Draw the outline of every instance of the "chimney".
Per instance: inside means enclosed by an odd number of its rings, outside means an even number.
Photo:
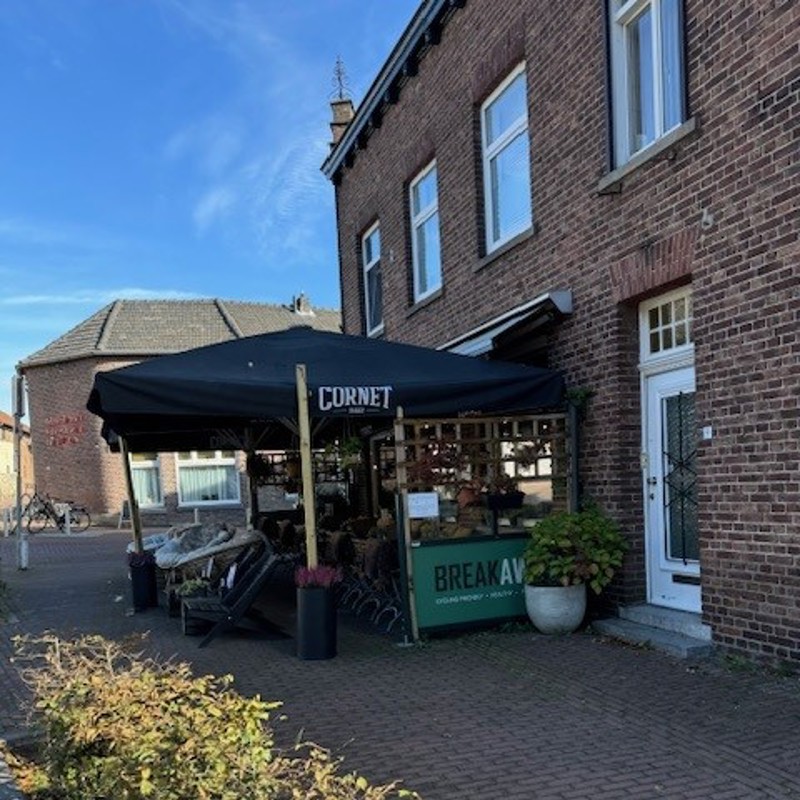
[[[331,107],[333,115],[333,121],[330,123],[332,138],[330,145],[332,150],[338,144],[350,122],[354,118],[355,110],[352,100],[348,98],[337,98],[331,101]]]
[[[314,315],[310,302],[304,293],[301,292],[300,294],[292,299],[292,308],[293,312],[299,315],[310,316]]]

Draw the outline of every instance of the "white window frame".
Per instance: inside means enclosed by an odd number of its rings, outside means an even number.
[[[694,353],[694,341],[693,336],[694,316],[691,286],[686,286],[652,298],[639,304],[640,368],[644,374],[655,369],[659,371],[667,368],[677,368],[686,364],[693,363]],[[650,337],[651,329],[649,319],[649,312],[654,308],[662,306],[668,303],[672,303],[683,298],[686,302],[687,314],[686,318],[687,328],[687,341],[682,345],[663,348],[656,352],[652,352],[650,346]],[[674,342],[674,313],[672,322]],[[659,326],[659,332],[666,326]]]
[[[619,0],[609,0],[610,49],[612,92],[612,106],[614,162],[615,167],[621,167],[635,156],[651,147],[668,133],[677,128],[686,121],[685,70],[683,47],[685,32],[680,18],[681,54],[681,79],[679,87],[681,110],[680,119],[673,125],[666,129],[664,118],[664,91],[662,49],[663,0],[629,0],[620,4]],[[629,71],[627,26],[643,13],[648,7],[652,12],[652,55],[654,119],[654,139],[637,148],[631,141]]]
[[[367,241],[376,231],[380,234],[380,221],[377,221],[367,229],[362,236],[361,241],[361,251],[363,268],[362,275],[364,290],[364,300],[365,328],[367,336],[376,336],[381,334],[384,329],[383,314],[383,303],[381,300],[381,321],[377,326],[370,328],[371,310],[371,304],[372,300],[369,289],[369,272],[381,263],[381,259],[382,241],[380,244],[377,255],[368,261],[367,256]]]
[[[160,456],[156,453],[155,459],[139,460],[134,459],[135,454],[128,454],[132,477],[135,471],[154,470],[157,477],[156,484],[158,487],[158,498],[156,502],[152,503],[144,503],[137,495],[136,500],[138,504],[142,509],[153,508],[164,508],[164,489],[161,478],[161,471]]]
[[[224,456],[222,450],[215,450],[212,458],[198,458],[198,453],[207,451],[190,451],[190,458],[182,458],[179,451],[174,454],[176,477],[176,487],[179,507],[216,506],[233,506],[241,504],[241,481],[238,473],[236,453],[232,456]],[[236,473],[236,497],[229,499],[191,500],[183,498],[180,473],[181,469],[189,469],[206,466],[215,466],[232,467]]]
[[[414,302],[420,302],[438,291],[442,285],[441,240],[441,232],[439,240],[439,266],[438,273],[434,277],[428,271],[428,288],[424,291],[420,291],[420,280],[422,268],[420,248],[418,242],[419,232],[425,224],[435,217],[437,228],[439,228],[438,179],[437,164],[435,160],[428,165],[414,178],[409,187],[409,207],[411,224],[412,246],[412,259]],[[436,171],[434,182],[435,194],[434,200],[414,214],[414,194],[418,185],[434,171]],[[435,281],[430,278],[435,277]]]
[[[533,220],[532,202],[530,218],[523,224],[495,240],[493,236],[494,207],[491,172],[491,163],[505,148],[521,134],[526,135],[530,165],[530,140],[528,130],[527,76],[524,62],[513,69],[481,106],[481,141],[484,197],[486,252],[489,254],[520,234],[532,228]],[[524,111],[491,145],[487,144],[488,135],[487,112],[490,105],[501,96],[514,80],[522,74],[525,85],[525,98]],[[528,192],[531,192],[530,170],[527,178]]]

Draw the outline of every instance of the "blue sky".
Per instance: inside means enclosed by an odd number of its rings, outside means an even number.
[[[217,297],[284,303],[303,290],[317,306],[339,306],[333,189],[318,169],[328,150],[333,67],[338,54],[344,59],[353,100],[359,102],[419,3],[415,0],[39,0],[2,0],[0,43],[0,409],[9,409],[8,388],[15,364],[115,298]]]

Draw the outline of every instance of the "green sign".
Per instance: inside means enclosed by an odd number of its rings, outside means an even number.
[[[412,548],[412,561],[417,621],[420,629],[432,628],[523,616],[525,612],[523,553],[528,537],[508,535],[491,539],[464,539],[456,542],[415,544]]]

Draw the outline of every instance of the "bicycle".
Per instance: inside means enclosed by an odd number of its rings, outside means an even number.
[[[27,529],[29,533],[37,533],[52,525],[63,532],[67,526],[67,515],[69,515],[69,530],[79,532],[85,531],[91,525],[91,518],[86,508],[71,501],[60,502],[52,500],[48,495],[35,492],[25,509],[24,513],[27,518]]]

